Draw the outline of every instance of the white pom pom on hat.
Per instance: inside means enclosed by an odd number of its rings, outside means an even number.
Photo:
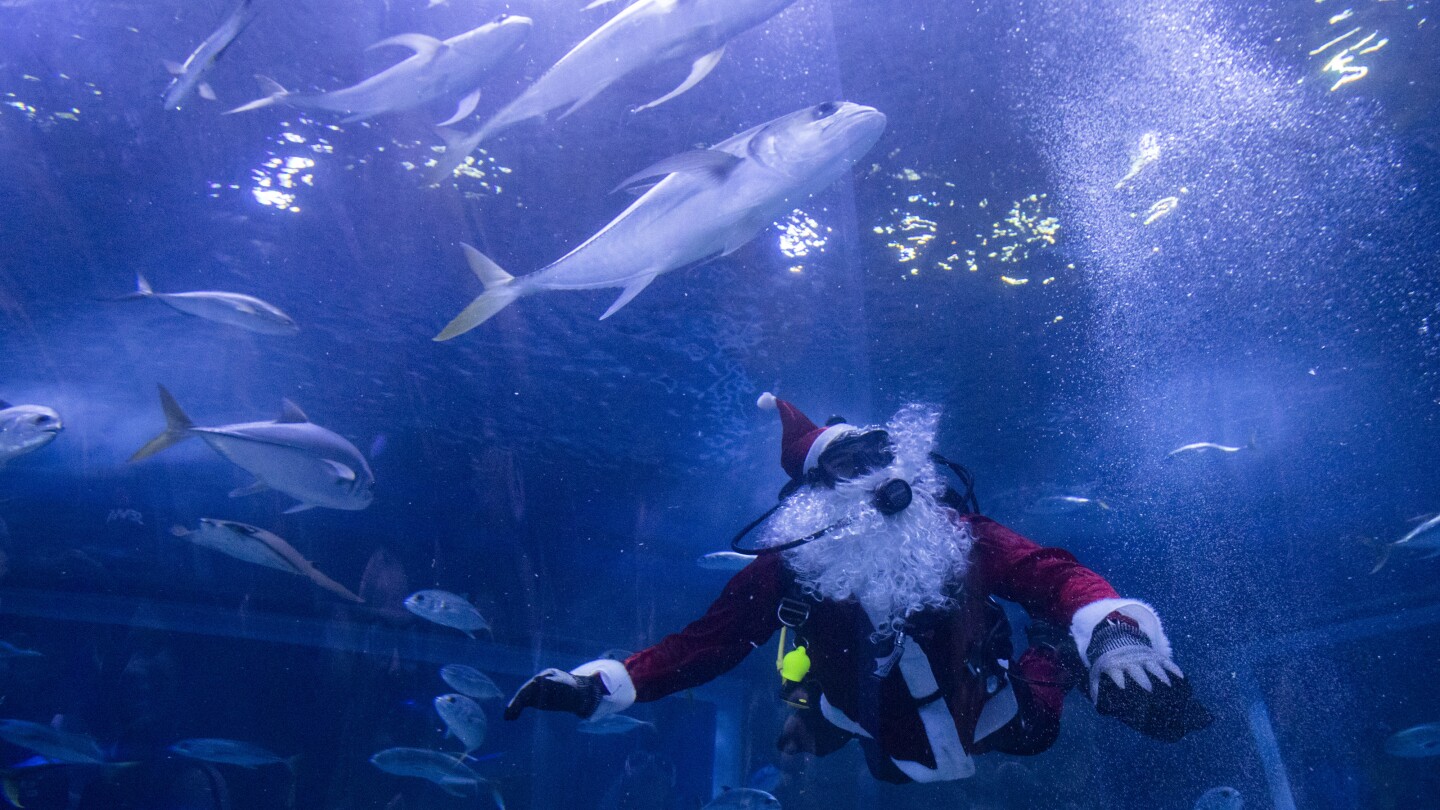
[[[776,397],[770,392],[765,392],[757,399],[757,407],[763,410],[774,410],[778,409]]]

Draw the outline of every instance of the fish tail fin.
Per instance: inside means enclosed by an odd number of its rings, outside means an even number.
[[[14,773],[7,772],[0,779],[0,783],[3,783],[3,795],[9,805],[15,808],[23,808],[18,780]]]
[[[475,133],[467,133],[457,129],[442,127],[436,130],[445,144],[445,152],[439,159],[427,179],[426,184],[430,186],[437,186],[452,178],[456,169],[460,168],[488,132],[485,127]]]
[[[461,243],[471,270],[481,280],[485,291],[478,297],[435,337],[434,341],[446,341],[475,328],[499,312],[522,295],[523,290],[513,283],[515,278],[471,245]]]
[[[190,437],[195,426],[170,393],[163,385],[157,385],[167,424],[165,430],[135,453],[130,459],[131,462],[140,461],[179,443]]]
[[[290,95],[290,91],[271,78],[257,74],[255,78],[260,87],[262,97],[227,111],[223,114],[228,115],[262,108],[273,105]]]
[[[136,290],[130,293],[118,296],[110,297],[100,297],[95,300],[107,302],[119,302],[137,300],[152,297],[154,294],[153,290],[142,274],[137,271],[136,276]]]

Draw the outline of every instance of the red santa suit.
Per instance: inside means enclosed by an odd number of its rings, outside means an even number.
[[[1155,611],[1141,602],[1120,598],[1108,582],[1064,550],[1042,547],[983,515],[955,515],[954,520],[968,528],[974,539],[962,580],[954,583],[954,607],[910,616],[902,640],[878,647],[873,633],[880,622],[853,599],[811,601],[808,616],[799,629],[812,663],[810,675],[823,693],[818,706],[828,724],[861,739],[876,777],[924,782],[964,778],[974,774],[973,756],[993,749],[1011,753],[1036,753],[1048,747],[1058,733],[1061,704],[1075,673],[1064,673],[1055,650],[1033,647],[1015,661],[1008,660],[1008,633],[998,649],[993,643],[995,607],[991,595],[1020,604],[1032,617],[1069,629],[1078,651],[1086,651],[1095,628],[1113,613],[1129,618],[1163,656],[1170,657],[1170,647]],[[751,651],[766,644],[782,624],[778,614],[782,601],[796,593],[782,554],[764,555],[736,574],[701,619],[623,661],[595,661],[574,670],[575,675],[600,675],[607,691],[595,716],[602,716],[703,684],[736,667]],[[813,427],[796,435],[810,442],[785,442],[795,470],[812,462],[827,430]],[[876,653],[892,664],[884,668]],[[994,661],[995,649],[1006,658]]]

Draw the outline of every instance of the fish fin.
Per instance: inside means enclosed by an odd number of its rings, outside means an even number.
[[[689,151],[666,158],[628,177],[614,188],[612,192],[621,190],[639,181],[663,175],[678,173],[707,173],[718,180],[723,180],[742,163],[743,159],[726,152],[710,149]]]
[[[659,181],[649,183],[644,183],[627,187],[625,192],[634,196],[641,196],[649,191],[658,185]]]
[[[168,73],[173,76],[179,76],[184,74],[184,68],[182,64],[171,60],[162,60],[163,63]]]
[[[460,789],[460,785],[465,785],[478,790],[478,783],[470,780],[463,780],[447,778],[442,778],[438,784],[443,790],[451,795],[462,798],[467,798],[475,794],[466,792]]]
[[[212,86],[205,82],[200,82],[197,88],[198,93],[201,98],[208,101],[218,101],[218,98]]]
[[[282,424],[296,424],[307,423],[310,421],[304,412],[294,403],[287,398],[282,400],[282,409],[280,415],[275,421]]]
[[[593,0],[581,10],[585,11],[593,10],[616,1],[614,0]]]
[[[451,178],[455,170],[464,164],[465,160],[478,145],[484,133],[484,129],[475,133],[466,133],[456,129],[441,128],[436,130],[445,143],[445,151],[443,157],[439,160],[427,179],[427,185],[436,186]]]
[[[513,276],[498,266],[495,262],[467,243],[462,242],[461,246],[466,256],[467,262],[471,270],[479,279],[487,291],[495,287],[507,284],[514,280]]]
[[[13,774],[6,774],[3,778],[3,795],[12,807],[25,809],[21,801],[19,781]]]
[[[316,508],[314,504],[302,503],[298,503],[288,509],[284,510],[283,514],[295,514]]]
[[[136,293],[138,296],[147,297],[153,295],[153,290],[147,279],[141,273],[137,271],[136,276],[136,284],[137,288]]]
[[[519,297],[521,293],[512,283],[514,278],[491,260],[472,246],[462,243],[469,266],[485,287],[485,291],[460,313],[435,337],[434,341],[446,341],[477,327],[496,314]]]
[[[366,50],[373,50],[388,46],[397,46],[406,48],[428,60],[433,59],[439,52],[448,47],[443,41],[427,35],[416,33],[407,33],[390,37],[370,45]]]
[[[356,472],[348,466],[335,461],[326,459],[324,462],[331,471],[341,480],[347,482],[354,482],[358,477]]]
[[[636,278],[626,285],[622,293],[604,314],[599,319],[605,320],[614,314],[630,302],[652,282],[660,274],[652,273]]]
[[[257,479],[249,485],[237,488],[233,490],[229,493],[228,497],[233,498],[245,497],[263,492],[270,489],[269,485]]]
[[[476,108],[481,96],[481,91],[478,89],[463,97],[458,103],[456,111],[450,118],[441,123],[437,126],[446,127],[455,124],[471,115]]]
[[[173,525],[170,530],[170,534],[175,537],[180,538],[188,536],[192,532],[185,527],[180,525]]]
[[[145,445],[130,458],[131,462],[140,461],[183,441],[191,436],[191,432],[195,426],[170,393],[163,385],[157,385],[167,425],[164,431]]]
[[[564,120],[584,106],[609,87],[609,82],[603,82],[596,87],[593,88],[573,104],[563,113],[559,116],[557,120]]]
[[[1372,575],[1379,572],[1388,563],[1393,549],[1393,545],[1387,544],[1379,548],[1377,554],[1376,562],[1370,573]]]
[[[676,88],[662,97],[643,105],[633,108],[632,112],[636,113],[656,107],[681,95],[688,91],[709,75],[721,60],[725,52],[725,45],[713,51],[702,56],[695,61],[687,78]]]
[[[226,115],[267,107],[281,100],[291,93],[273,79],[256,73],[255,78],[260,87],[262,97],[225,112]]]

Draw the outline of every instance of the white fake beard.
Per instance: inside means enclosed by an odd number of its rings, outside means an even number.
[[[939,410],[910,404],[898,411],[886,426],[896,457],[890,466],[831,488],[807,486],[790,497],[767,523],[760,545],[774,546],[798,539],[849,517],[849,523],[784,554],[799,584],[809,595],[832,600],[858,599],[876,621],[878,635],[888,635],[902,629],[908,616],[924,609],[945,609],[953,606],[952,586],[966,573],[973,537],[966,525],[953,522],[954,511],[938,502],[947,484],[929,455],[935,446]],[[898,478],[911,483],[913,502],[901,512],[887,518],[874,507],[874,492],[883,482]]]

